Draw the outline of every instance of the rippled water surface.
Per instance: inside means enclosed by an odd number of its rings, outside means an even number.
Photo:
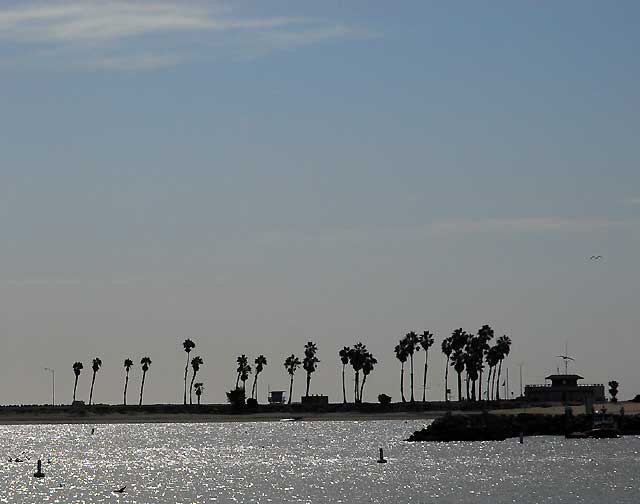
[[[542,503],[578,502],[585,503],[640,503],[640,437],[627,437],[617,440],[567,440],[557,437],[528,438],[522,446],[516,440],[482,443],[409,443],[401,441],[425,423],[400,421],[330,422],[97,425],[93,436],[89,425],[0,426],[0,502],[31,503],[119,502],[124,503],[193,503],[292,502],[327,503],[410,502]],[[33,477],[37,457],[43,458],[46,477],[40,480]],[[384,447],[388,464],[375,463],[380,446]],[[22,463],[9,463],[7,458],[22,454],[31,458]],[[125,494],[114,494],[111,490],[127,484]]]

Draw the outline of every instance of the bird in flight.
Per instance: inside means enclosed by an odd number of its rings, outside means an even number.
[[[592,261],[596,260],[600,260],[604,258],[603,257],[602,255],[593,255],[588,258]]]
[[[124,493],[126,488],[126,485],[116,490],[113,490],[113,493]]]

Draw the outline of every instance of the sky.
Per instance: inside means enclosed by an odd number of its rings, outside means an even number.
[[[95,402],[120,403],[124,378],[123,359],[149,356],[153,361],[145,383],[145,403],[182,402],[185,338],[192,338],[204,363],[197,378],[205,383],[204,402],[220,403],[235,382],[235,356],[265,354],[269,363],[261,376],[260,401],[265,402],[268,388],[286,390],[289,382],[282,363],[291,352],[301,357],[307,340],[317,343],[321,360],[310,390],[341,401],[339,349],[362,340],[379,361],[365,388],[365,400],[375,401],[380,392],[399,400],[399,366],[392,349],[408,330],[435,332],[436,343],[429,355],[429,399],[443,398],[445,357],[439,350],[442,339],[459,326],[472,333],[486,323],[514,341],[508,360],[511,390],[518,394],[520,365],[524,383],[540,383],[560,366],[566,343],[575,361],[569,368],[591,384],[619,380],[621,399],[640,394],[639,339],[640,173],[639,169],[640,107],[640,4],[634,1],[492,2],[359,1],[53,1],[7,0],[0,5],[0,331],[0,404],[26,404],[50,402],[50,377],[45,366],[56,370],[56,402],[71,402],[74,361],[84,362],[77,398],[88,399],[91,358],[102,358],[94,393]],[[131,373],[129,402],[136,402],[141,373],[138,363]],[[302,369],[295,375],[295,400],[305,391]]]

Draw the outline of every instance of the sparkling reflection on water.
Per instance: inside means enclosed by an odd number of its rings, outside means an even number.
[[[402,440],[425,423],[414,421],[329,422],[170,424],[0,426],[0,502],[15,503],[240,503],[244,502],[361,503],[379,502],[570,503],[640,502],[640,437],[627,437],[617,440],[567,440],[556,437],[528,438],[522,446],[516,440],[482,443],[407,443]],[[38,480],[32,476],[38,456],[43,458],[46,477]],[[377,464],[378,447],[384,447],[388,464]],[[8,457],[31,457],[23,463],[8,463]],[[123,495],[113,494],[112,490],[126,484],[127,488]]]

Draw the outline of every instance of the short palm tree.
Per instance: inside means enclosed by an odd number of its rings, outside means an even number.
[[[237,374],[236,385],[236,389],[238,388],[240,380],[242,379],[243,375],[248,375],[247,367],[249,367],[247,355],[243,354],[237,358],[237,362],[238,366],[236,370]]]
[[[316,371],[317,365],[320,361],[316,356],[317,350],[317,345],[312,342],[308,342],[305,346],[304,352],[305,356],[302,363],[303,367],[306,372],[306,390],[305,397],[309,397],[309,390],[311,378],[312,373]]]
[[[192,405],[192,393],[195,379],[196,375],[199,370],[201,365],[203,365],[203,359],[199,356],[195,356],[191,361],[191,365],[193,370],[191,382],[189,392],[189,404]]]
[[[443,339],[441,346],[442,351],[445,355],[447,359],[445,369],[445,401],[448,402],[449,400],[450,391],[448,385],[448,379],[449,365],[452,352],[451,337]]]
[[[377,364],[377,360],[373,356],[371,353],[367,352],[365,358],[362,369],[363,374],[363,378],[360,390],[359,397],[360,402],[362,402],[364,387],[368,376],[374,368],[375,364]]]
[[[93,372],[91,385],[90,392],[89,405],[93,404],[92,403],[92,398],[94,386],[96,375],[102,364],[102,362],[100,358],[97,357],[93,359],[92,364],[92,368]]]
[[[258,376],[263,370],[267,364],[267,360],[264,355],[260,355],[254,360],[255,366],[255,371],[254,380],[252,388],[252,393],[251,397],[257,400],[258,396],[258,387],[257,389]]]
[[[150,358],[145,356],[141,359],[140,363],[141,363],[143,373],[142,377],[140,393],[139,406],[142,406],[143,397],[143,393],[146,375],[147,372],[152,362]]]
[[[508,336],[504,335],[496,340],[496,345],[498,349],[499,355],[498,378],[498,386],[496,390],[496,400],[500,400],[500,395],[499,391],[500,387],[500,382],[502,363],[505,358],[509,355],[512,342]]]
[[[194,387],[197,398],[197,404],[200,405],[201,401],[201,396],[203,392],[204,388],[204,386],[202,382],[198,382],[194,384]]]
[[[301,364],[300,360],[293,354],[291,356],[287,357],[284,363],[284,366],[290,376],[290,388],[289,393],[288,404],[291,404],[293,389],[294,374],[297,369]]]
[[[419,337],[419,343],[421,347],[425,352],[425,359],[423,381],[423,394],[422,403],[426,402],[427,377],[428,365],[428,353],[429,349],[434,343],[434,335],[428,331],[424,331]]]
[[[405,347],[405,340],[401,339],[398,345],[395,346],[394,350],[396,357],[401,363],[401,377],[400,381],[401,395],[401,399],[404,404],[406,400],[404,394],[404,367],[406,362],[408,358],[408,354]]]
[[[360,391],[359,383],[360,371],[363,369],[368,353],[366,346],[361,342],[357,342],[354,346],[350,354],[350,363],[354,371],[354,403],[360,403],[361,399],[359,395]]]
[[[124,403],[125,407],[127,403],[127,391],[129,378],[129,374],[130,370],[133,365],[133,361],[131,359],[127,358],[124,361],[124,367],[126,371],[125,378],[124,391],[123,395]]]
[[[75,403],[76,399],[76,394],[78,379],[82,369],[83,369],[83,364],[80,362],[75,362],[73,365],[73,370],[75,377],[74,387],[73,394],[73,400]]]
[[[187,354],[185,367],[184,372],[184,393],[183,400],[185,406],[187,403],[187,379],[189,363],[190,352],[194,349],[196,345],[192,340],[187,338],[182,342],[184,350]]]
[[[342,365],[342,379],[343,399],[343,403],[346,404],[347,402],[346,396],[345,381],[345,366],[349,363],[350,355],[351,351],[352,351],[350,347],[345,346],[339,351],[339,355]]]

